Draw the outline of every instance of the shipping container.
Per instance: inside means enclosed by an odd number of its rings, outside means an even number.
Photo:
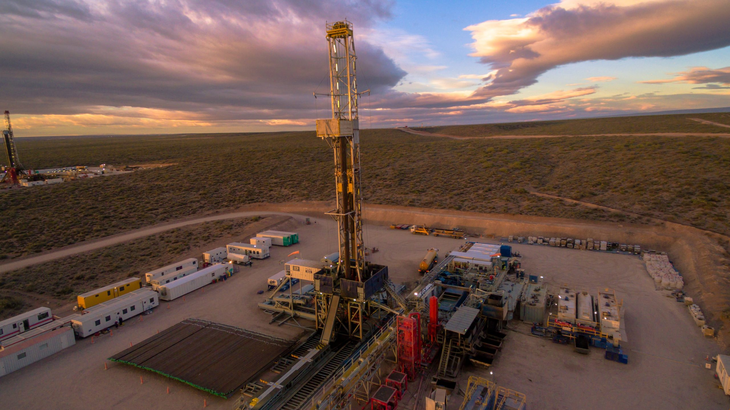
[[[295,278],[310,281],[314,281],[314,275],[318,273],[322,270],[323,266],[321,262],[311,260],[299,259],[295,259],[285,263],[285,271],[290,274],[291,278]]]
[[[267,237],[262,237],[256,236],[249,239],[250,244],[259,246],[269,248],[272,246],[272,242],[271,238]]]
[[[221,263],[225,261],[227,257],[227,251],[226,247],[219,247],[212,250],[203,253],[203,262],[210,264],[217,263]]]
[[[153,290],[157,291],[160,286],[164,285],[187,276],[193,273],[197,272],[197,266],[192,266],[182,270],[164,275],[152,280],[150,284]]]
[[[200,270],[190,275],[172,282],[159,288],[160,300],[170,301],[194,291],[211,283],[216,279],[226,275],[227,264],[216,264]]]
[[[79,337],[87,337],[112,326],[121,324],[124,321],[143,313],[159,305],[159,297],[157,293],[149,289],[137,289],[132,292],[95,306],[86,310],[71,322],[75,332]]]
[[[258,237],[271,238],[272,245],[281,246],[290,246],[299,242],[299,238],[297,233],[269,230],[257,234]]]
[[[77,296],[78,306],[83,309],[87,309],[96,305],[113,299],[141,288],[141,280],[138,278],[131,278],[97,289],[96,289]]]
[[[283,282],[286,277],[286,272],[287,271],[283,270],[270,277],[267,281],[268,289],[271,290],[279,286]]]
[[[620,306],[619,306],[614,292],[610,291],[606,291],[604,292],[599,292],[597,302],[601,328],[601,332],[609,335],[613,332],[619,332],[620,326]]]
[[[75,338],[73,330],[69,327],[62,327],[57,329],[46,332],[24,341],[0,350],[0,377],[5,375],[41,360],[75,344]]]
[[[53,316],[50,308],[42,307],[24,313],[2,321],[0,321],[0,342],[50,322],[53,321]]]
[[[199,267],[197,258],[190,258],[179,262],[171,264],[149,272],[145,273],[144,277],[147,283],[149,283],[154,279],[167,274],[181,270],[188,267],[193,266],[197,268]]]
[[[545,316],[547,297],[547,287],[542,284],[536,283],[530,283],[527,287],[526,291],[522,297],[520,305],[520,316],[521,320],[528,323],[532,323],[540,325],[544,325],[545,321]]]
[[[606,251],[607,249],[607,245],[608,245],[607,241],[601,241],[600,244],[600,250],[602,251]]]
[[[262,246],[243,243],[235,242],[227,245],[226,246],[229,260],[232,254],[241,255],[246,255],[252,258],[257,259],[264,259],[270,257],[270,248]]]

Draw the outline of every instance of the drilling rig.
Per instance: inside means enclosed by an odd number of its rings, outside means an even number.
[[[374,294],[381,291],[388,280],[388,267],[369,263],[365,259],[365,249],[363,234],[358,99],[362,93],[357,92],[356,69],[356,55],[352,24],[346,20],[326,25],[326,35],[328,47],[331,108],[332,118],[316,120],[316,134],[332,148],[334,156],[334,172],[336,192],[336,209],[326,213],[336,220],[338,226],[339,264],[329,274],[315,275],[316,305],[316,327],[322,330],[321,343],[326,346],[337,332],[352,337],[363,338],[365,321],[369,315],[369,301]]]
[[[15,185],[19,184],[18,176],[23,172],[23,168],[19,160],[17,149],[15,145],[13,132],[10,117],[10,113],[6,110],[4,113],[6,130],[3,130],[4,146],[5,146],[8,158],[8,164],[5,175],[0,182],[4,182],[8,181],[12,184]]]

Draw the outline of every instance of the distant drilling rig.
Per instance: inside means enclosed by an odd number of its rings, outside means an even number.
[[[0,182],[9,182],[15,185],[19,184],[18,176],[23,172],[23,168],[18,156],[18,152],[15,145],[13,132],[10,118],[10,114],[7,110],[4,112],[5,124],[5,130],[3,130],[3,137],[8,159],[8,167],[6,168],[6,172],[3,178]]]

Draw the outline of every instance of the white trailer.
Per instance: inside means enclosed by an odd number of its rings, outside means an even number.
[[[285,263],[285,271],[293,278],[310,281],[314,282],[314,275],[320,272],[323,268],[323,264],[318,261],[299,259],[295,259]]]
[[[250,238],[250,244],[259,246],[269,248],[272,246],[272,242],[271,238],[267,237],[261,237],[258,236]]]
[[[228,254],[227,260],[231,263],[241,264],[245,266],[251,266],[251,259],[248,255],[234,254]]]
[[[69,327],[62,327],[41,334],[29,339],[0,350],[0,377],[22,368],[56,353],[75,344],[75,339],[73,330]]]
[[[161,286],[182,278],[194,273],[198,271],[196,267],[189,267],[191,268],[184,269],[180,271],[171,273],[164,275],[152,280],[150,283],[154,291],[158,291],[158,288]]]
[[[143,288],[121,296],[111,300],[92,307],[86,310],[78,317],[71,321],[72,326],[76,334],[80,337],[87,337],[112,326],[120,324],[124,321],[143,313],[159,305],[159,297],[157,293],[149,289]]]
[[[283,282],[286,277],[286,272],[287,271],[283,270],[270,277],[267,281],[268,286],[269,290],[273,289],[279,286]]]
[[[212,283],[213,280],[223,276],[226,274],[227,265],[221,264],[215,264],[185,277],[159,287],[160,300],[171,301]]]
[[[277,231],[273,230],[268,230],[257,234],[258,237],[264,237],[271,238],[272,242],[272,245],[281,246],[290,246],[299,242],[298,233],[290,232]]]
[[[197,271],[198,266],[198,262],[197,258],[191,258],[172,264],[163,267],[152,271],[145,274],[145,280],[149,283],[154,279],[164,275],[184,269],[184,268],[194,266]]]
[[[724,355],[718,355],[717,358],[716,373],[721,384],[724,392],[726,395],[730,395],[730,376],[728,373],[728,366],[730,366],[730,356]]]
[[[231,258],[231,254],[246,255],[252,258],[259,259],[264,259],[270,257],[270,248],[263,246],[248,244],[237,242],[226,245],[229,260]]]
[[[2,321],[0,321],[0,341],[5,340],[32,329],[50,322],[53,321],[53,316],[50,309],[46,307],[41,307]]]
[[[217,263],[221,263],[225,261],[227,257],[227,251],[226,247],[219,247],[212,250],[203,253],[203,262],[210,264]]]

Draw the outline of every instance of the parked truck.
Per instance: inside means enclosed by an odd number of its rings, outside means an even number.
[[[428,272],[438,261],[438,249],[431,248],[427,252],[425,256],[419,265],[419,273],[424,274]]]

